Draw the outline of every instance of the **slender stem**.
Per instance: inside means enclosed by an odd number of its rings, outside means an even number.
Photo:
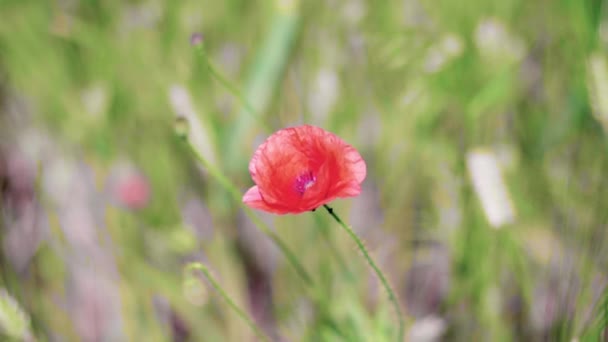
[[[334,258],[339,265],[341,269],[345,270],[346,273],[349,279],[355,279],[355,274],[351,270],[347,263],[342,256],[329,235],[331,231],[323,222],[320,216],[315,215],[315,220],[319,226],[323,241],[327,244],[327,249]]]
[[[219,81],[230,93],[240,101],[242,105],[248,113],[256,119],[260,119],[256,111],[253,107],[238,89],[238,88],[231,83],[218,69],[211,61],[209,57],[206,52],[203,44],[195,44],[195,50],[203,60],[203,62],[207,69],[215,79]],[[263,121],[257,120],[259,124]],[[264,128],[269,129],[265,125]]]
[[[186,137],[187,144],[191,152],[200,163],[206,168],[210,175],[216,179],[230,194],[233,199],[243,208],[245,213],[256,225],[262,232],[270,238],[281,251],[288,261],[295,269],[297,273],[301,276],[308,285],[312,285],[313,283],[312,279],[301,263],[298,260],[296,256],[280,238],[277,234],[272,231],[265,223],[256,216],[250,212],[250,209],[244,205],[241,199],[242,195],[241,193],[228,178],[202,156],[194,147]]]
[[[217,69],[208,59],[207,64],[209,70],[215,78],[231,92],[242,104],[245,109],[253,116],[258,116],[255,110],[238,89],[229,82]]]
[[[210,283],[218,292],[232,309],[240,316],[255,333],[261,340],[269,342],[271,341],[254,322],[231,298],[223,289],[219,283],[215,279],[211,274],[206,266],[198,262],[194,262],[187,265],[185,269],[186,276],[188,276],[196,270],[201,271]]]
[[[393,305],[397,315],[399,324],[398,341],[403,341],[404,331],[403,315],[397,298],[383,273],[370,256],[366,248],[361,240],[349,225],[345,224],[333,210],[332,208],[327,205],[323,205],[328,212],[348,234],[355,242],[367,261],[378,277],[385,288]]]

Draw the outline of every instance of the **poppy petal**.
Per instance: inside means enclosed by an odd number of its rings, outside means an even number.
[[[251,205],[258,202],[262,202],[263,201],[257,185],[252,187],[244,194],[243,199],[242,199],[244,203]]]
[[[285,210],[277,208],[276,206],[272,206],[265,202],[261,194],[257,185],[252,187],[247,191],[243,197],[243,202],[252,208],[258,209],[278,214],[285,214],[289,212]]]
[[[307,125],[282,129],[268,137],[256,150],[249,164],[249,170],[255,185],[243,196],[243,201],[251,207],[279,214],[304,212],[325,204],[336,198],[357,196],[361,191],[360,183],[366,178],[366,165],[359,152],[336,135],[321,128]]]
[[[363,159],[356,149],[355,150],[352,146],[348,146],[345,153],[344,158],[346,162],[346,167],[348,168],[349,172],[359,184],[365,179],[366,175],[366,165]]]

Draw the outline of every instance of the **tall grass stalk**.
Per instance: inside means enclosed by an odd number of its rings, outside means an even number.
[[[265,223],[252,213],[250,209],[243,204],[241,193],[232,182],[213,165],[204,158],[189,141],[187,135],[182,136],[192,155],[206,168],[210,175],[220,183],[229,193],[235,202],[239,204],[249,219],[251,219],[258,228],[272,240],[297,272],[300,277],[305,281],[307,285],[312,285],[313,282],[311,277],[300,262],[296,256],[282,240],[278,235],[271,230]]]
[[[207,279],[214,288],[222,297],[226,302],[237,314],[255,333],[260,339],[267,342],[271,341],[255,323],[235,302],[226,292],[222,287],[215,279],[211,274],[208,268],[204,265],[198,262],[194,262],[187,265],[185,269],[185,276],[188,277],[192,273],[197,270],[202,272]]]
[[[383,273],[370,256],[364,244],[351,227],[342,221],[340,217],[336,214],[332,208],[325,204],[324,207],[328,212],[347,233],[355,242],[366,260],[378,277],[387,292],[389,296],[389,299],[393,305],[398,319],[398,337],[397,341],[403,341],[404,329],[403,315],[397,298]]]

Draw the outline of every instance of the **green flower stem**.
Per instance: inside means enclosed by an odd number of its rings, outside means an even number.
[[[356,279],[355,273],[351,269],[346,261],[342,256],[339,251],[337,247],[333,242],[333,240],[329,234],[331,233],[330,229],[323,222],[320,216],[315,215],[315,220],[317,224],[320,228],[320,233],[324,242],[327,244],[327,249],[334,258],[342,270],[345,270],[347,276],[349,280]]]
[[[215,79],[221,83],[232,95],[239,100],[246,111],[257,120],[257,122],[262,124],[267,131],[270,131],[269,127],[265,126],[263,122],[253,107],[241,92],[224,76],[212,62],[207,54],[203,43],[194,45],[197,54],[202,58],[203,62],[207,69]]]
[[[361,240],[349,225],[345,224],[337,215],[329,205],[324,205],[325,208],[329,213],[348,234],[355,242],[369,264],[375,272],[385,288],[393,305],[397,315],[399,324],[398,341],[403,341],[404,331],[403,315],[397,298],[394,293],[382,271],[378,267],[369,254],[366,248]]]
[[[249,208],[243,205],[241,199],[242,194],[226,177],[209,163],[192,145],[188,140],[188,147],[196,157],[207,169],[212,176],[226,189],[227,189],[236,202],[241,203],[246,215],[251,219],[262,232],[271,238],[285,256],[290,264],[294,267],[300,276],[305,280],[308,285],[312,285],[312,279],[301,264],[298,261],[295,255],[279,237],[262,221],[250,212]],[[240,101],[247,112],[256,119],[260,119],[253,107],[238,89],[214,66],[207,54],[203,42],[194,45],[196,51],[203,60],[208,71],[234,96]],[[270,131],[269,127],[265,126],[262,120],[256,120],[262,124],[267,131]]]
[[[223,289],[220,285],[211,274],[209,270],[206,266],[198,262],[194,262],[187,265],[185,269],[186,277],[187,277],[195,271],[197,270],[202,272],[207,279],[214,288],[223,298],[227,303],[247,324],[255,333],[261,340],[269,342],[271,341],[254,322],[231,298]]]
[[[243,208],[245,213],[263,233],[267,235],[278,247],[284,255],[288,261],[295,269],[308,286],[313,284],[312,279],[301,263],[300,263],[295,255],[281,239],[278,235],[271,230],[265,223],[252,213],[248,207],[243,204],[241,193],[228,178],[210,163],[196,150],[185,136],[184,137],[191,152],[200,163],[206,168],[210,175],[216,179],[230,194],[237,203]]]

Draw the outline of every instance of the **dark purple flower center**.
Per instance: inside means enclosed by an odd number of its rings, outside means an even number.
[[[315,184],[316,180],[316,178],[312,172],[313,171],[308,171],[304,173],[303,173],[297,177],[294,183],[294,187],[296,191],[297,192],[302,196],[306,190]]]

